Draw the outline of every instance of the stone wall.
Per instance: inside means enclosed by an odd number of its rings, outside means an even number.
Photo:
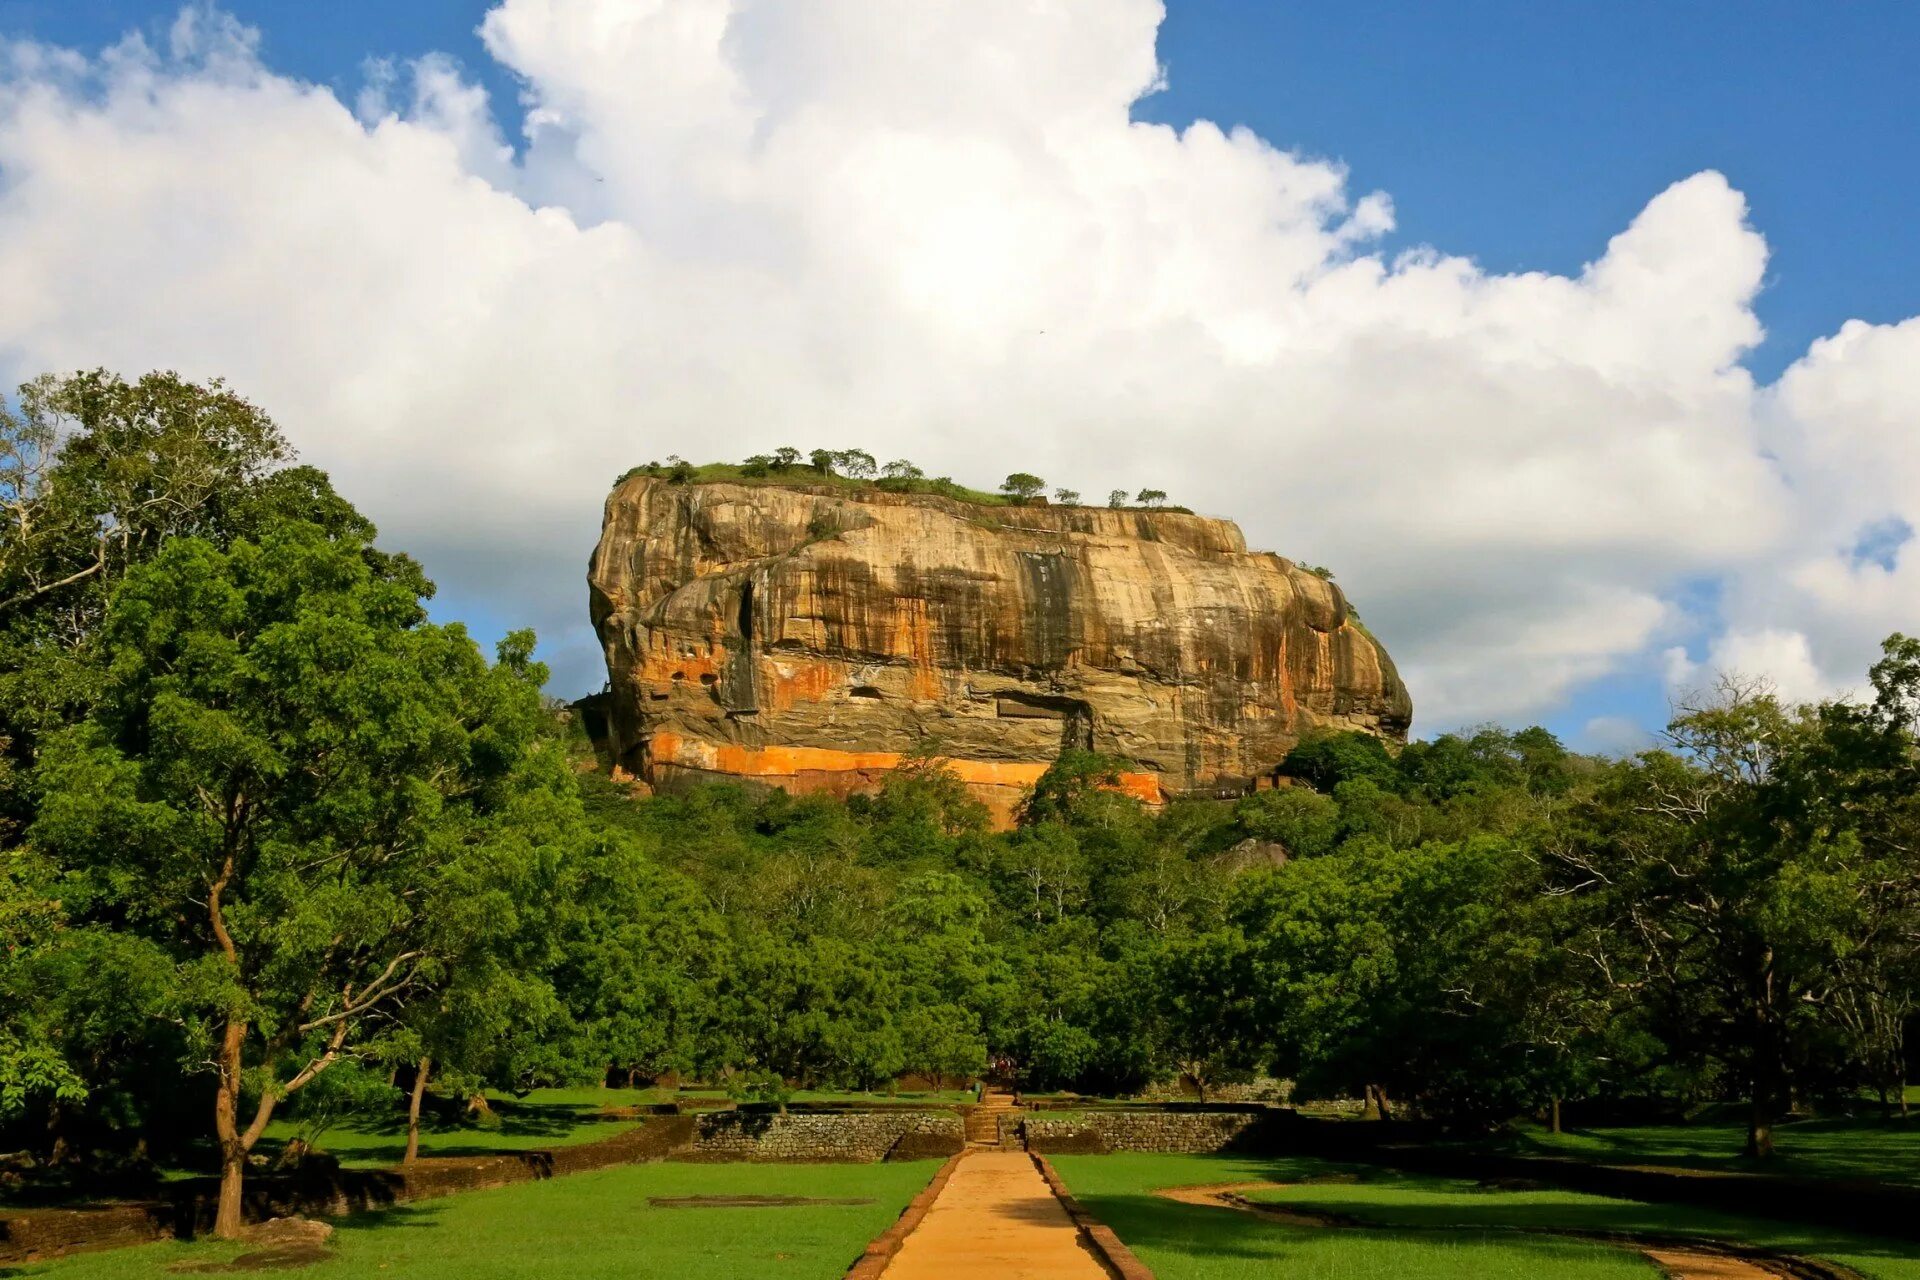
[[[1029,1149],[1041,1153],[1093,1154],[1123,1151],[1189,1154],[1249,1149],[1264,1140],[1280,1113],[1263,1107],[1240,1110],[1179,1111],[1137,1110],[1092,1111],[1052,1116],[1043,1113],[1026,1116],[1021,1127]]]
[[[702,1114],[696,1118],[697,1132],[691,1145],[673,1156],[678,1159],[771,1162],[869,1162],[884,1159],[917,1159],[953,1155],[965,1146],[963,1118],[951,1111],[886,1111],[823,1113],[790,1112],[786,1114],[740,1110]]]
[[[1269,1077],[1263,1077],[1251,1081],[1214,1085],[1208,1088],[1203,1099],[1188,1079],[1158,1082],[1133,1095],[1134,1100],[1143,1102],[1210,1103],[1271,1103],[1286,1105],[1291,1102],[1292,1082]]]

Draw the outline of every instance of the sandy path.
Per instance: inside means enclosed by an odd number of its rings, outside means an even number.
[[[964,1280],[969,1277],[1045,1278],[1049,1280],[1104,1280],[1109,1273],[1081,1243],[1080,1234],[1027,1155],[1021,1152],[975,1151],[962,1159],[921,1223],[912,1231],[883,1275],[888,1280]]]
[[[1670,1244],[1644,1245],[1621,1241],[1621,1247],[1637,1250],[1661,1269],[1670,1280],[1780,1280],[1792,1273],[1735,1254]],[[1282,1204],[1248,1201],[1242,1193],[1286,1185],[1264,1181],[1161,1188],[1154,1194],[1184,1204],[1231,1209],[1287,1225],[1306,1227],[1349,1227],[1364,1225],[1349,1218],[1307,1210],[1294,1210]],[[1557,1233],[1543,1230],[1540,1234],[1582,1235],[1577,1232]]]

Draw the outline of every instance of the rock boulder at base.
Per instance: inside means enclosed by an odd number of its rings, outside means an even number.
[[[1172,794],[1233,795],[1271,783],[1277,764],[1308,729],[1349,728],[1403,741],[1412,706],[1386,652],[1354,621],[1337,586],[1275,554],[1250,552],[1234,523],[1184,513],[1075,507],[977,505],[929,494],[808,485],[676,484],[640,474],[622,481],[610,495],[589,575],[593,616],[610,674],[609,739],[616,764],[659,789],[702,778],[743,778],[793,791],[868,791],[907,756],[934,748],[1003,821],[1063,747],[1089,748],[1134,762],[1124,788],[1150,803]]]

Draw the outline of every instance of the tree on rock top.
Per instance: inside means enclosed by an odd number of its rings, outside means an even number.
[[[1028,473],[1013,473],[1006,477],[1000,487],[1001,491],[1016,505],[1023,505],[1045,491],[1046,483],[1042,478]]]

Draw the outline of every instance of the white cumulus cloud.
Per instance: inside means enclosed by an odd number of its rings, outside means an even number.
[[[1540,714],[1586,681],[1676,645],[1685,583],[1724,581],[1727,633],[1773,637],[1737,651],[1826,682],[1860,670],[1875,637],[1913,614],[1920,570],[1884,535],[1863,559],[1863,531],[1920,521],[1917,327],[1847,326],[1772,387],[1756,387],[1739,362],[1762,335],[1754,307],[1767,255],[1740,193],[1712,171],[1675,181],[1576,274],[1495,274],[1435,247],[1389,259],[1374,246],[1395,217],[1387,195],[1352,191],[1342,168],[1202,120],[1180,130],[1132,120],[1130,107],[1159,83],[1157,0],[922,0],[909,6],[865,0],[503,0],[481,28],[489,52],[525,84],[527,136],[507,140],[482,89],[440,55],[405,66],[375,63],[353,102],[275,71],[252,32],[211,9],[188,8],[164,50],[132,38],[101,52],[0,45],[0,366],[18,373],[96,365],[223,375],[271,411],[304,451],[483,622],[540,625],[574,690],[597,683],[581,579],[607,484],[628,466],[670,454],[735,458],[781,445],[859,447],[979,484],[1024,469],[1091,494],[1152,484],[1197,509],[1238,518],[1254,543],[1332,567],[1404,667],[1425,727]]]

